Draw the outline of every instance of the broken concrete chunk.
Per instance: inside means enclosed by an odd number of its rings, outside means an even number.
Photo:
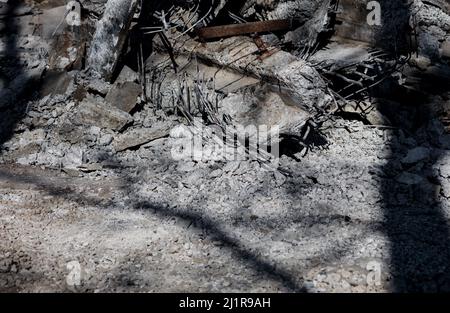
[[[109,134],[105,134],[99,138],[98,141],[99,145],[104,146],[110,145],[114,138],[112,135]]]
[[[121,71],[115,82],[117,84],[122,84],[126,82],[133,82],[137,83],[139,80],[139,75],[129,67],[125,65]]]
[[[148,143],[154,140],[169,136],[171,125],[165,125],[163,126],[157,127],[150,129],[136,129],[129,132],[123,134],[116,138],[114,142],[114,147],[117,152],[123,151],[129,149],[136,148]]]
[[[191,40],[183,41],[184,45],[176,48],[177,52],[186,55],[196,54],[198,58],[212,62],[222,69],[224,68],[235,71],[240,73],[259,78],[263,81],[277,86],[300,107],[309,110],[314,111],[318,108],[324,108],[331,103],[331,97],[327,95],[326,91],[327,85],[318,72],[304,61],[285,51],[276,51],[271,55],[266,58],[258,58],[259,49],[251,38],[243,37],[232,37],[219,42],[213,42],[202,45],[198,45],[197,41]],[[165,50],[161,43],[155,40],[155,49]]]
[[[130,113],[135,107],[137,103],[138,98],[142,92],[141,86],[136,83],[132,82],[127,82],[123,83],[115,84],[106,96],[105,100],[113,106],[125,112]]]
[[[231,95],[219,103],[222,111],[233,119],[233,121],[242,126],[255,126],[255,128],[263,125],[268,127],[269,134],[271,130],[276,131],[275,126],[281,133],[290,134],[299,134],[307,121],[311,116],[310,114],[279,94],[273,91],[271,87],[267,85],[257,85],[245,88],[239,93]]]
[[[331,16],[330,15],[331,0],[322,0],[319,6],[315,8],[314,13],[304,24],[295,30],[286,34],[284,41],[289,42],[298,49],[304,49],[305,47],[309,49],[313,48],[317,42],[320,34],[327,32],[329,25]]]
[[[84,99],[79,105],[77,111],[71,120],[75,125],[82,125],[97,126],[101,128],[105,128],[118,131],[122,130],[123,128],[133,120],[131,116],[127,113],[112,106],[106,103],[96,102],[90,99]]]
[[[38,22],[41,26],[42,32],[41,37],[46,40],[51,40],[54,35],[58,35],[62,34],[64,29],[63,25],[58,26],[63,19],[67,11],[66,5],[61,6],[49,9],[43,10],[42,14],[38,16]]]
[[[103,169],[102,165],[97,163],[93,163],[91,164],[87,164],[79,166],[78,167],[77,169],[83,172],[87,173],[92,172],[99,171]]]
[[[105,97],[111,88],[111,84],[110,84],[102,79],[92,79],[91,81],[90,79],[88,86],[87,85],[87,90],[95,94],[99,94]]]
[[[80,70],[82,66],[82,58],[84,57],[85,49],[85,44],[78,41],[73,38],[70,38],[66,36],[63,36],[56,39],[50,52],[49,63],[49,68],[56,70]]]
[[[62,141],[72,143],[70,144],[75,144],[81,142],[83,142],[85,136],[83,127],[72,125],[74,124],[68,123],[63,123],[58,129],[57,131],[58,135]]]
[[[83,151],[79,148],[74,147],[67,151],[63,159],[62,160],[62,164],[64,168],[71,169],[75,169],[82,165],[83,163]]]

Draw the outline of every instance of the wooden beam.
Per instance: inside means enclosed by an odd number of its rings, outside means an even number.
[[[201,28],[197,30],[197,34],[200,38],[205,39],[225,38],[228,37],[249,34],[256,33],[269,32],[292,29],[293,25],[293,20],[287,19],[282,20],[276,20],[256,22],[218,26],[208,27]]]

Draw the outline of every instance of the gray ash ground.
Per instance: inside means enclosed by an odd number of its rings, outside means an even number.
[[[432,162],[433,154],[443,154],[429,145],[417,150],[421,143],[399,131],[368,127],[359,122],[341,121],[343,128],[334,128],[327,133],[329,145],[312,151],[297,161],[287,156],[281,158],[280,165],[289,171],[290,175],[264,171],[256,161],[240,161],[224,163],[174,161],[171,157],[171,138],[159,139],[132,151],[118,153],[104,161],[98,169],[87,174],[77,169],[63,171],[36,166],[2,164],[0,171],[1,250],[0,285],[2,291],[127,291],[160,292],[164,291],[223,292],[246,291],[375,292],[392,290],[390,240],[387,235],[382,187],[386,180],[398,181],[392,191],[392,204],[409,214],[411,206],[416,206],[418,211],[426,210],[434,199],[438,200],[447,217],[449,210],[448,192],[450,183],[448,168],[450,154],[446,152],[440,162]],[[442,288],[420,280],[419,263],[410,265],[410,275],[418,275],[418,286],[424,290]],[[79,284],[71,283],[72,268],[67,265],[74,261],[80,263],[81,273]],[[434,174],[422,172],[428,162],[434,164]],[[418,190],[429,190],[429,195],[413,195]],[[429,183],[428,175],[435,175],[436,180]],[[442,134],[440,139],[448,141],[448,135]],[[395,142],[396,152],[388,149]],[[386,164],[393,167],[388,173]]]

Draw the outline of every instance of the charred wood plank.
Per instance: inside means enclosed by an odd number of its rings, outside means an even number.
[[[197,34],[200,38],[204,39],[208,39],[223,38],[235,36],[255,33],[272,32],[276,31],[292,29],[293,27],[293,20],[289,19],[285,19],[281,20],[273,20],[269,21],[253,22],[238,24],[227,25],[208,27],[201,28],[197,30]]]

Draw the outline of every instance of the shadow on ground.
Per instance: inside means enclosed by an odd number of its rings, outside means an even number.
[[[25,116],[27,102],[31,97],[32,90],[30,89],[34,82],[27,79],[23,63],[20,59],[19,53],[21,48],[18,45],[18,35],[21,31],[21,27],[18,22],[16,13],[22,3],[18,0],[3,3],[6,8],[5,18],[0,23],[1,30],[0,35],[2,39],[6,44],[4,50],[0,52],[0,79],[2,87],[0,91],[0,153],[3,144],[13,136],[15,125]]]
[[[433,176],[433,167],[448,147],[443,147],[430,131],[428,118],[432,115],[431,96],[443,94],[450,91],[450,76],[446,81],[436,78],[422,76],[421,80],[416,84],[422,88],[422,93],[408,94],[407,90],[397,91],[405,93],[398,100],[402,106],[407,107],[410,120],[397,120],[397,126],[401,129],[393,135],[392,139],[388,144],[390,151],[388,161],[382,169],[384,176],[380,189],[382,196],[382,206],[385,218],[385,231],[390,242],[391,272],[394,291],[399,292],[421,292],[450,291],[450,234],[447,219],[435,191],[438,187],[437,178]],[[381,0],[381,4],[383,20],[383,26],[378,38],[379,45],[391,53],[398,54],[414,53],[414,49],[410,45],[406,35],[411,33],[409,22],[412,13],[406,1],[399,1]],[[424,164],[423,168],[403,165],[401,161],[405,154],[402,138],[405,134],[416,140],[417,146],[427,145],[431,148],[432,154],[430,160]],[[424,180],[417,184],[406,184],[398,180],[399,175],[403,173],[424,175]]]

